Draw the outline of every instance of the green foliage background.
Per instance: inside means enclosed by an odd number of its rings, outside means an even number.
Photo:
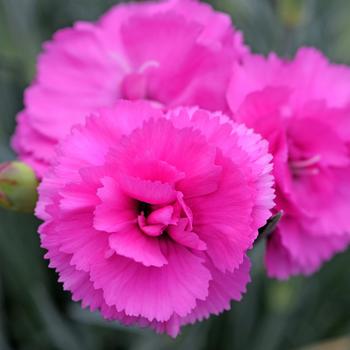
[[[265,277],[262,261],[263,243],[255,250],[252,257],[254,261],[253,280],[242,303],[234,303],[231,311],[185,329],[175,341],[166,336],[157,336],[149,331],[123,327],[115,323],[104,322],[100,316],[81,309],[79,305],[70,301],[70,294],[63,291],[55,273],[47,268],[36,232],[38,223],[31,215],[13,214],[0,209],[0,350],[123,350],[160,350],[164,349],[193,350],[283,350],[294,349],[330,338],[340,337],[350,333],[350,251],[338,255],[319,272],[310,278],[295,278],[283,283],[269,280]],[[9,140],[14,128],[15,114],[22,108],[22,92],[33,76],[35,69],[35,58],[43,41],[48,39],[54,31],[79,19],[94,20],[116,1],[108,0],[0,0],[0,161],[15,158],[9,146]],[[284,55],[293,54],[299,45],[313,45],[321,49],[334,61],[350,63],[350,0],[212,0],[214,6],[231,14],[237,27],[244,31],[247,43],[257,52],[267,53],[272,50]]]

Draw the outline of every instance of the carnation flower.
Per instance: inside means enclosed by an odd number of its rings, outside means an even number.
[[[215,11],[208,5],[192,0],[168,0],[170,1],[136,4],[123,4],[115,6],[96,23],[78,22],[71,28],[60,30],[55,34],[52,40],[44,45],[44,52],[40,55],[37,66],[37,75],[33,83],[25,92],[25,110],[18,115],[18,126],[13,141],[13,147],[21,159],[34,167],[39,176],[43,175],[54,154],[54,147],[70,130],[72,125],[83,122],[86,115],[100,108],[113,106],[119,98],[134,100],[147,99],[167,108],[185,105],[197,105],[202,108],[223,111],[227,109],[225,94],[229,81],[232,64],[238,61],[248,51],[242,42],[242,35],[233,28],[229,16]]]
[[[267,153],[268,143],[244,126],[235,123],[223,115],[194,108],[180,108],[166,113],[143,102],[120,101],[115,108],[101,110],[99,114],[87,118],[85,126],[76,126],[66,140],[60,144],[55,164],[48,172],[39,188],[39,200],[36,213],[44,222],[40,228],[42,246],[49,251],[46,256],[50,261],[50,267],[55,268],[65,289],[71,291],[74,300],[93,310],[100,310],[105,318],[132,325],[147,326],[176,337],[181,326],[229,309],[231,300],[239,300],[249,281],[249,260],[246,255],[257,235],[257,230],[270,217],[273,200],[271,155]]]
[[[267,242],[266,263],[268,274],[272,277],[283,279],[296,274],[311,274],[336,253],[345,249],[350,241],[350,160],[349,156],[350,126],[350,69],[346,66],[330,64],[322,54],[314,49],[303,48],[299,50],[293,61],[283,61],[273,54],[266,59],[258,56],[247,57],[243,67],[236,66],[227,96],[236,120],[240,121],[253,128],[269,141],[270,152],[274,155],[274,173],[276,181],[276,211],[283,210],[284,215],[277,229]]]

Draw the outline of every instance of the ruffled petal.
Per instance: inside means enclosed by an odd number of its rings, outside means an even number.
[[[94,214],[94,227],[98,230],[109,232],[115,232],[119,231],[131,223],[136,223],[137,219],[136,204],[134,200],[126,195],[119,187],[117,182],[112,177],[105,177],[100,180],[104,187],[100,187],[97,191],[97,194],[101,202],[96,207]]]
[[[105,301],[110,306],[115,306],[118,311],[122,311],[131,316],[143,316],[149,320],[166,321],[175,313],[182,317],[188,314],[196,305],[197,300],[205,300],[208,294],[208,290],[211,274],[203,264],[203,259],[193,254],[186,248],[171,243],[164,246],[166,257],[169,263],[160,268],[146,267],[129,259],[114,255],[109,260],[99,259],[93,266],[91,272],[91,278],[94,283],[95,288],[103,288]]]
[[[119,232],[109,235],[109,244],[112,250],[116,252],[119,255],[129,258],[146,266],[151,266],[160,267],[168,263],[167,260],[161,251],[159,239],[147,236],[135,225],[130,225],[119,231]]]
[[[230,309],[231,300],[240,301],[242,297],[242,294],[246,292],[246,287],[250,280],[250,264],[249,260],[246,256],[243,262],[235,272],[229,272],[223,273],[217,269],[213,265],[209,263],[208,266],[214,279],[210,281],[208,297],[205,302],[199,301],[195,310],[189,315],[185,317],[182,321],[183,324],[190,323],[208,318],[212,314],[217,315],[226,310]]]

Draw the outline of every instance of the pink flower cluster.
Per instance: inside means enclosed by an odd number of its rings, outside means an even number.
[[[176,336],[182,326],[229,309],[231,300],[239,300],[250,280],[248,250],[253,247],[258,231],[275,212],[283,211],[282,220],[268,238],[265,262],[269,276],[283,279],[293,275],[313,273],[327,260],[350,245],[350,68],[332,64],[315,49],[300,49],[295,58],[289,61],[272,54],[267,58],[252,54],[227,16],[196,0],[169,0],[115,6],[96,23],[78,22],[71,28],[60,30],[46,43],[38,61],[36,78],[25,94],[25,108],[18,116],[18,124],[12,144],[21,159],[31,165],[42,180],[36,213],[44,222],[40,228],[41,241],[52,268],[56,269],[66,290],[71,291],[73,298],[92,310],[100,310],[105,318],[131,325],[145,326]]]

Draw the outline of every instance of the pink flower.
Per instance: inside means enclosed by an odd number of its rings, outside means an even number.
[[[236,66],[228,93],[228,100],[236,119],[253,128],[270,142],[270,151],[274,156],[274,173],[276,180],[276,211],[283,210],[284,216],[267,244],[266,263],[268,274],[272,277],[283,279],[296,274],[311,274],[336,253],[345,249],[350,241],[350,159],[349,155],[350,135],[350,68],[340,65],[330,64],[324,56],[316,50],[304,48],[299,50],[294,60],[285,62],[272,54],[267,59],[257,56],[248,57],[242,67]]]
[[[214,11],[209,5],[193,0],[168,0],[170,1],[119,5],[114,7],[96,23],[78,22],[73,27],[58,31],[50,42],[44,44],[44,51],[39,58],[37,68],[37,75],[33,83],[25,92],[25,110],[18,115],[18,126],[13,141],[13,147],[19,155],[21,159],[32,165],[39,175],[43,175],[54,153],[54,146],[69,132],[72,125],[83,122],[86,115],[102,107],[112,106],[120,98],[133,100],[138,99],[146,99],[167,107],[176,107],[182,105],[194,105],[211,110],[227,110],[225,95],[233,63],[239,60],[248,50],[242,43],[242,34],[234,30],[228,15]]]
[[[267,153],[268,143],[243,126],[232,122],[227,117],[195,108],[182,108],[164,113],[144,102],[120,101],[113,110],[102,110],[100,114],[87,119],[85,126],[74,127],[70,136],[59,146],[56,163],[44,178],[39,190],[37,214],[45,222],[40,228],[42,246],[49,251],[46,256],[50,261],[50,267],[55,268],[65,289],[71,291],[75,301],[82,301],[82,306],[100,310],[105,318],[128,324],[151,327],[157,331],[176,336],[181,326],[230,309],[230,300],[239,300],[249,281],[249,261],[246,254],[257,236],[257,229],[266,222],[273,204],[271,156]]]

